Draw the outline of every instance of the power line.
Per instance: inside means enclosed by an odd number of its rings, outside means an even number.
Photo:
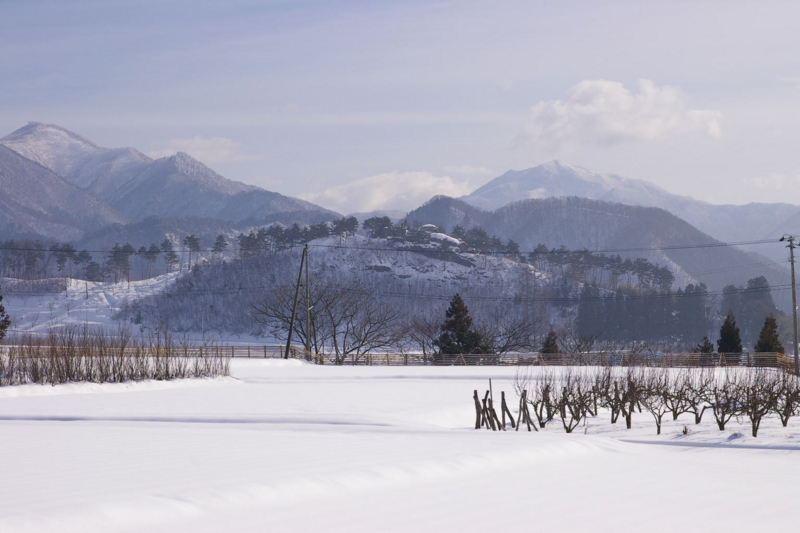
[[[673,245],[654,247],[621,248],[570,250],[551,249],[546,251],[521,251],[517,252],[503,251],[471,252],[461,252],[453,250],[443,250],[431,248],[394,248],[364,247],[341,245],[310,244],[309,247],[318,248],[391,252],[427,252],[460,254],[464,253],[474,255],[527,255],[536,253],[565,255],[572,254],[600,254],[647,251],[660,251],[714,248],[751,245],[772,244],[778,241],[771,239],[757,240],[733,242],[723,242],[680,245]]]
[[[757,245],[775,243],[773,239],[731,242],[722,242],[679,245],[670,245],[654,247],[647,247],[571,250],[552,249],[540,252],[534,250],[514,252],[506,251],[485,251],[462,252],[455,250],[446,250],[431,248],[420,248],[364,247],[341,245],[307,244],[311,248],[319,248],[392,252],[426,252],[481,255],[528,255],[534,253],[567,255],[572,254],[599,254],[633,252],[650,251],[661,251],[712,248]],[[54,250],[50,248],[23,248],[7,246],[0,246],[0,250],[24,252],[39,252],[58,253],[62,250]],[[75,249],[75,252],[104,253],[112,252],[113,248],[102,250],[82,250]],[[277,253],[289,251],[290,252],[297,248],[302,249],[302,243],[277,251]],[[192,250],[192,253],[219,253],[212,249]],[[188,250],[173,250],[177,253],[188,253]]]

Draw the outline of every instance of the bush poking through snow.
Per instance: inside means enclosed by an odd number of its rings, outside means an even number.
[[[26,336],[11,340],[0,354],[0,386],[34,383],[43,384],[59,384],[73,382],[92,382],[99,383],[136,381],[150,379],[157,380],[225,376],[229,375],[229,358],[212,346],[195,346],[178,341],[166,333],[158,333],[146,339],[133,338],[127,330],[121,329],[111,334],[107,331],[73,327],[51,332],[46,338]]]

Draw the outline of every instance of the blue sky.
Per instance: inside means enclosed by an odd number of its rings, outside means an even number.
[[[4,0],[0,7],[0,133],[9,133],[31,120],[57,123],[108,147],[131,146],[155,156],[186,150],[225,176],[314,201],[341,211],[411,207],[434,194],[464,194],[507,170],[527,168],[556,158],[595,170],[649,180],[669,190],[713,202],[790,201],[800,193],[800,152],[796,147],[800,117],[800,36],[794,27],[800,11],[792,2],[471,2],[67,1]]]

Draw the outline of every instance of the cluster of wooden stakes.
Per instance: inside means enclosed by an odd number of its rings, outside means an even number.
[[[527,405],[527,391],[523,391],[520,397],[519,413],[516,422],[506,403],[505,392],[501,390],[501,416],[499,417],[494,407],[491,380],[489,378],[489,390],[486,391],[484,398],[480,400],[478,395],[478,391],[474,390],[474,398],[476,413],[475,429],[480,429],[484,427],[493,431],[506,431],[506,416],[507,414],[512,429],[519,431],[521,423],[525,423],[530,433],[532,427],[535,432],[539,430],[531,419]]]

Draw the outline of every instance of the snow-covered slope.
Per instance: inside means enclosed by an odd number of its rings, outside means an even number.
[[[121,214],[106,204],[67,182],[47,168],[24,157],[0,144],[0,230],[4,230],[6,235],[40,235],[58,239],[74,239],[86,231],[114,223],[124,223],[128,220]]]
[[[250,220],[254,223],[312,223],[331,220],[340,215],[314,204],[225,178],[185,153],[154,160],[131,148],[112,149],[100,147],[88,139],[56,125],[33,122],[0,139],[0,145],[45,168],[97,199],[97,210],[118,211],[126,216],[118,216],[113,222],[140,221],[150,216],[173,217],[204,217],[236,222]],[[91,217],[95,214],[93,210],[82,210],[82,215]],[[69,237],[79,236],[80,232],[72,232]],[[97,224],[93,229],[97,229],[105,224]],[[53,232],[43,234],[51,236]]]
[[[68,181],[98,197],[103,198],[142,170],[152,159],[132,148],[109,149],[100,147],[91,141],[75,133],[56,125],[33,122],[0,139],[0,143],[24,156],[50,169]]]
[[[774,204],[716,205],[696,200],[687,196],[676,195],[646,181],[609,174],[599,174],[586,169],[557,161],[553,161],[533,168],[520,171],[509,171],[461,199],[482,209],[493,210],[520,200],[571,196],[634,205],[662,208],[679,217],[706,233],[722,241],[737,241],[779,237],[786,232],[796,231],[800,226],[791,220],[800,214],[800,206],[781,203]]]
[[[3,303],[12,320],[11,335],[18,331],[36,334],[46,333],[49,329],[72,325],[84,325],[108,327],[117,324],[114,316],[126,304],[141,298],[163,292],[182,273],[174,272],[142,281],[136,281],[128,283],[96,282],[66,279],[66,290],[58,293],[29,295],[23,291],[15,290],[13,281],[0,279],[0,286],[4,286],[4,296]]]

